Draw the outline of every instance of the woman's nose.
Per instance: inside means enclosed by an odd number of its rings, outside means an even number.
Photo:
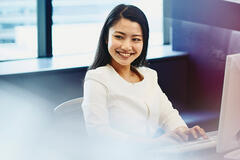
[[[128,51],[132,50],[132,46],[131,41],[126,39],[126,40],[123,41],[122,44],[121,48],[124,50]]]

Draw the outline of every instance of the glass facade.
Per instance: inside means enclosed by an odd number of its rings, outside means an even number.
[[[53,10],[52,43],[53,56],[60,55],[66,55],[79,54],[94,55],[102,26],[105,19],[112,8],[120,3],[133,4],[142,9],[148,18],[150,27],[150,39],[149,48],[163,44],[163,29],[162,25],[163,19],[162,0],[157,1],[153,0],[97,0],[93,1],[89,0],[52,0]],[[37,0],[0,0],[0,61],[30,58],[34,58],[38,57],[37,42]]]
[[[96,48],[101,29],[105,19],[112,8],[121,3],[129,4],[133,4],[137,6],[143,10],[147,17],[149,21],[150,29],[150,47],[158,45],[162,45],[163,41],[162,20],[162,1],[148,0],[130,0],[126,1],[122,0],[121,1],[113,0],[101,0],[97,1],[85,0],[53,0],[53,18],[52,39],[53,55],[88,54],[94,55]]]
[[[37,57],[37,35],[36,24],[37,20],[36,13],[36,0],[1,0],[0,3],[0,61],[3,60],[21,59],[26,58],[32,58]]]

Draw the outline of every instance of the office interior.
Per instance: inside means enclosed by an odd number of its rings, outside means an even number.
[[[171,12],[165,18],[170,19],[172,25],[171,36],[171,46],[172,50],[166,52],[173,52],[172,56],[154,58],[149,60],[149,67],[154,69],[158,72],[159,84],[172,102],[174,107],[178,109],[180,113],[186,120],[189,126],[198,124],[208,131],[216,130],[218,126],[218,120],[220,111],[224,74],[226,55],[240,53],[240,4],[217,0],[203,0],[199,1],[187,0],[171,0]],[[71,99],[83,96],[83,89],[84,77],[87,70],[87,66],[82,67],[69,67],[58,69],[51,69],[33,72],[0,74],[0,95],[1,99],[0,104],[0,123],[4,129],[10,131],[13,136],[16,134],[25,134],[26,131],[35,133],[42,132],[47,128],[51,128],[55,121],[53,111],[55,107],[64,102]],[[7,128],[15,123],[19,128]],[[28,131],[29,126],[35,129]],[[6,62],[0,62],[1,66]],[[34,138],[38,138],[37,133]]]

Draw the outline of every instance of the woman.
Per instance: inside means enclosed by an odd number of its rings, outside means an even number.
[[[84,98],[82,106],[87,129],[90,134],[96,134],[108,137],[114,137],[118,139],[129,140],[142,140],[151,142],[156,141],[160,141],[167,137],[179,142],[187,141],[191,135],[195,138],[202,136],[207,138],[204,130],[198,126],[189,129],[185,123],[179,115],[177,110],[174,109],[164,93],[162,91],[158,84],[156,71],[144,66],[148,47],[149,29],[146,17],[142,11],[135,6],[122,4],[117,6],[111,11],[106,20],[102,29],[95,58],[94,62],[86,74],[84,86]],[[158,137],[155,136],[159,128],[165,129],[166,135]]]

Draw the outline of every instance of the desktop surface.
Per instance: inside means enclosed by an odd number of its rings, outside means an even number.
[[[192,151],[186,152],[181,152],[183,153],[177,152],[170,152],[172,153],[166,152],[167,153],[156,151],[158,150],[150,151],[149,152],[149,157],[150,159],[159,160],[229,160],[225,158],[223,153],[216,153],[216,147],[212,147],[212,148],[205,149]]]

